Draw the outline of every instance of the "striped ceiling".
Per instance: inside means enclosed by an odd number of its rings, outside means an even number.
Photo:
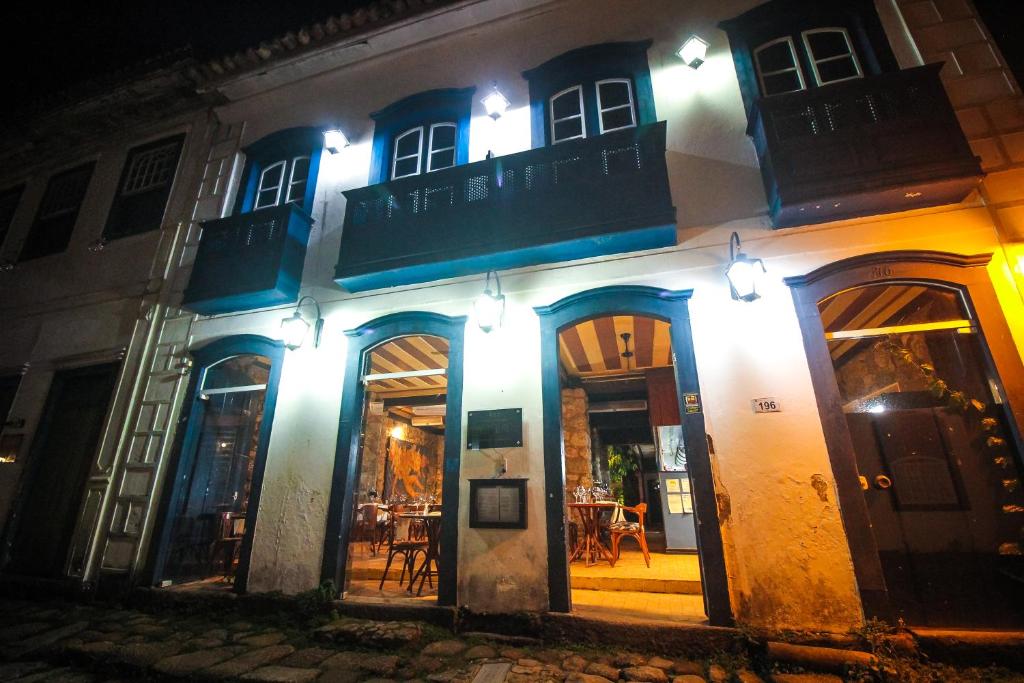
[[[826,333],[868,330],[904,325],[965,319],[969,316],[963,309],[959,296],[951,290],[914,284],[894,284],[890,285],[874,285],[846,290],[821,301],[818,305],[823,327]],[[855,339],[834,340],[829,346],[833,360],[838,360],[858,345],[859,340]]]
[[[447,340],[438,337],[419,335],[393,339],[375,348],[371,353],[368,374],[381,374],[443,368],[447,369],[449,348]],[[437,392],[445,392],[447,383],[446,375],[411,377],[377,380],[371,382],[366,385],[367,390],[380,393],[432,391]]]
[[[599,318],[579,323],[559,332],[559,349],[561,362],[567,373],[573,376],[592,376],[614,374],[648,368],[672,366],[672,359],[669,323],[647,317],[633,316],[615,316]],[[630,333],[629,349],[636,354],[627,360],[621,356],[625,348],[622,333]]]

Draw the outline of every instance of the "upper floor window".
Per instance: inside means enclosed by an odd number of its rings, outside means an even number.
[[[243,187],[236,202],[236,212],[246,212],[289,204],[298,206],[307,212],[311,211],[323,146],[323,132],[318,128],[304,127],[282,130],[267,136],[245,148],[247,156]]]
[[[375,121],[370,180],[372,184],[436,171],[467,162],[470,112],[474,88],[433,90],[410,96],[370,115]]]
[[[631,82],[627,79],[609,79],[600,81],[596,84],[600,131],[604,133],[634,127],[636,123],[636,119]]]
[[[551,122],[551,142],[555,143],[578,138],[582,138],[586,136],[582,91],[582,87],[577,85],[551,97],[549,106]]]
[[[90,162],[52,176],[48,183],[37,212],[35,221],[22,247],[20,260],[27,260],[64,251],[68,246],[81,205],[86,193],[95,163]]]
[[[792,39],[788,37],[776,39],[758,47],[754,52],[761,90],[764,95],[771,95],[805,89],[805,84]]]
[[[19,185],[8,189],[0,193],[0,245],[1,247],[8,232],[21,198],[24,189],[24,185]]]
[[[303,202],[308,181],[310,161],[309,156],[300,156],[275,162],[262,170],[253,209],[265,208],[285,203]]]
[[[180,135],[139,146],[130,150],[125,164],[117,193],[104,232],[106,238],[111,239],[158,229],[162,223],[167,201],[176,172],[184,137]]]
[[[801,32],[814,77],[818,85],[822,85],[862,77],[862,72],[848,33],[845,28],[819,28]]]
[[[732,19],[719,23],[728,35],[745,108],[749,114],[758,98],[805,90],[899,69],[873,0],[845,0],[841,2],[809,3],[805,0],[769,0]]]
[[[653,94],[646,52],[651,41],[630,43],[610,43],[579,48],[554,58],[523,74],[529,83],[532,115],[532,131],[533,145],[554,144],[626,129],[656,121]]]

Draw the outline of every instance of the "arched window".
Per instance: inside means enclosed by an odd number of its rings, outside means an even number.
[[[756,48],[754,54],[761,91],[765,96],[801,90],[806,88],[802,71],[799,65],[793,41],[789,36],[772,40]]]
[[[848,33],[844,28],[829,27],[807,30],[802,32],[803,41],[814,76],[818,86],[862,77],[862,71]]]
[[[236,213],[243,213],[288,204],[293,204],[309,212],[312,206],[323,142],[323,132],[317,128],[292,128],[271,134],[245,148],[247,157],[244,178],[236,204]]]
[[[552,96],[550,100],[551,138],[553,144],[568,140],[586,137],[585,120],[583,109],[582,87],[578,85],[562,91]]]
[[[596,82],[599,124],[601,133],[636,127],[636,115],[631,82],[627,79],[609,79]]]

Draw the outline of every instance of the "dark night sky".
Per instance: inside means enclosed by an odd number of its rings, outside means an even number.
[[[284,0],[278,3],[262,0],[166,0],[159,2],[152,0],[58,3],[17,0],[7,3],[0,13],[5,36],[0,45],[7,87],[5,102],[13,103],[32,100],[75,83],[189,44],[198,58],[206,58],[234,51],[365,4],[368,0]]]

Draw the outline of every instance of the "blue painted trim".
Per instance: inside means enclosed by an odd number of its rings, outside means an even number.
[[[554,611],[568,612],[571,606],[565,530],[565,480],[561,440],[561,391],[559,369],[558,332],[564,328],[582,321],[610,315],[642,315],[671,323],[671,342],[676,361],[675,371],[679,399],[685,393],[700,393],[687,306],[692,290],[673,291],[643,286],[610,286],[573,294],[549,305],[534,307],[540,319],[542,351],[542,403],[550,609]],[[687,413],[680,399],[679,406],[694,492],[695,515],[705,609],[713,625],[728,625],[733,623],[711,465],[702,413]]]
[[[534,148],[549,145],[549,97],[573,85],[582,85],[587,137],[600,135],[595,85],[597,81],[610,78],[626,78],[632,82],[638,126],[657,121],[647,52],[653,41],[642,41],[605,43],[582,47],[566,52],[522,73],[529,86],[531,114],[531,143]]]
[[[402,268],[338,277],[334,281],[350,292],[357,292],[427,282],[496,270],[505,270],[539,264],[563,262],[604,255],[623,253],[675,246],[676,228],[674,223],[636,230],[585,237],[569,241],[510,250],[503,252],[407,266]]]
[[[157,586],[163,578],[170,546],[173,523],[173,511],[180,508],[191,484],[190,474],[195,459],[205,412],[205,403],[199,399],[203,382],[210,367],[230,357],[251,354],[267,357],[272,364],[265,394],[263,417],[261,423],[245,523],[246,529],[241,546],[234,590],[242,594],[246,591],[252,545],[260,499],[284,356],[283,342],[256,335],[244,334],[222,338],[190,351],[194,365],[186,395],[190,401],[190,406],[183,406],[164,494],[161,498],[153,543],[150,551],[148,581]]]
[[[472,100],[476,87],[458,89],[437,89],[414,94],[397,101],[386,107],[370,114],[375,123],[371,155],[369,185],[390,181],[392,148],[395,137],[403,132],[420,125],[424,126],[424,166],[426,162],[426,147],[429,143],[429,126],[434,123],[453,122],[457,124],[456,165],[468,163],[470,124]]]
[[[348,536],[351,528],[355,490],[359,477],[361,463],[360,434],[362,430],[364,390],[360,377],[372,349],[393,338],[420,334],[446,338],[449,345],[446,405],[445,448],[443,472],[440,565],[443,569],[438,588],[438,605],[455,606],[457,594],[458,528],[464,343],[466,317],[450,317],[429,312],[411,311],[387,315],[370,321],[345,333],[349,339],[346,359],[340,422],[328,512],[322,566],[322,581],[331,580],[341,589],[344,585],[348,556]]]
[[[234,213],[252,212],[261,171],[267,165],[283,159],[290,159],[297,156],[308,155],[310,159],[306,190],[301,206],[307,213],[311,213],[316,189],[316,184],[323,147],[323,129],[316,127],[296,127],[274,132],[242,149],[246,155],[246,164],[241,187],[245,189],[237,194]],[[287,176],[283,181],[287,183]]]

